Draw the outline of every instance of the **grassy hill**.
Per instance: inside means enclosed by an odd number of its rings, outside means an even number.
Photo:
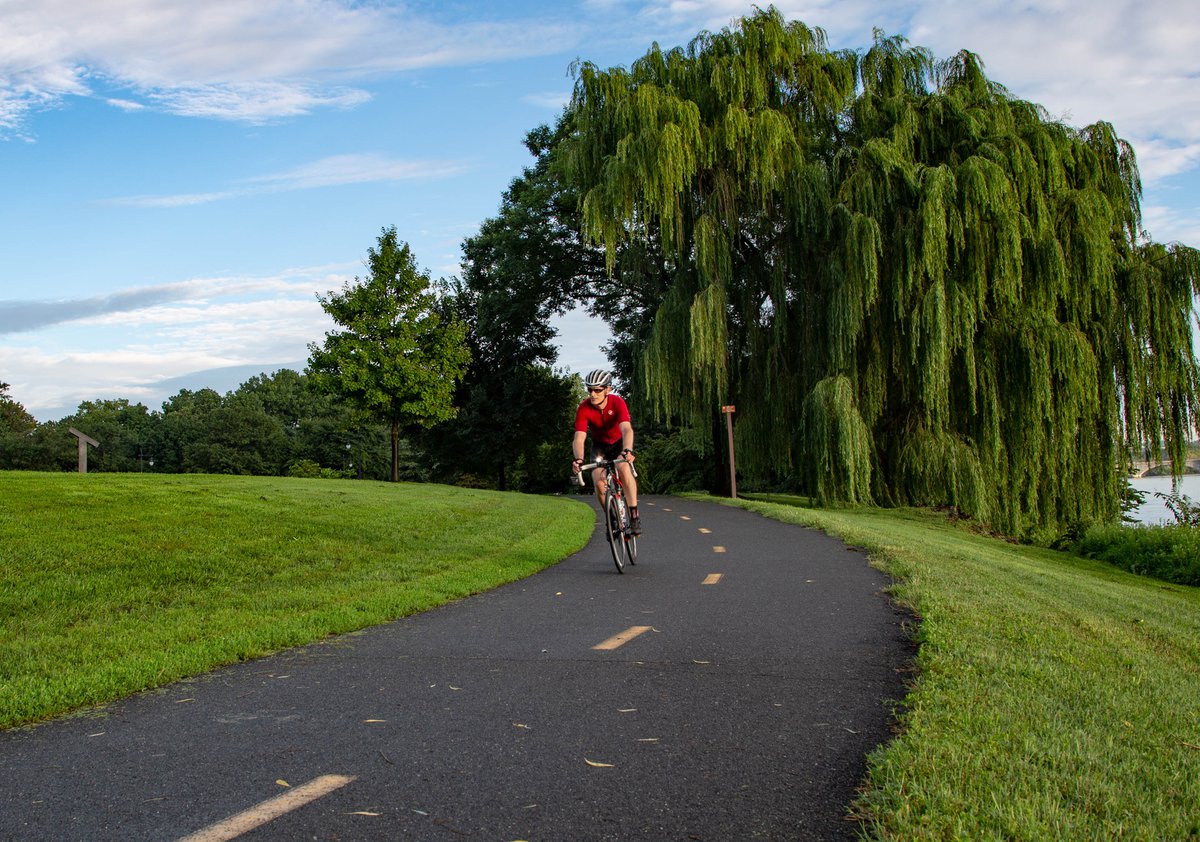
[[[428,485],[221,476],[2,472],[0,486],[0,728],[41,719],[83,706],[97,704],[223,665],[401,617],[529,575],[583,547],[592,531],[596,515],[580,502]]]

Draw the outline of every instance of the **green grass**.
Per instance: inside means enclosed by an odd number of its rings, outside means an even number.
[[[0,727],[39,720],[235,662],[400,617],[531,574],[583,547],[595,523],[591,508],[564,500],[426,485],[274,478],[0,472]]]
[[[756,495],[740,504],[774,518],[821,529],[870,551],[873,561],[897,580],[893,595],[919,615],[919,672],[900,712],[898,737],[869,757],[869,780],[856,808],[873,838],[895,840],[1200,839],[1200,589],[1138,577],[1098,561],[981,536],[932,513],[875,509],[821,510],[806,508],[804,499]]]

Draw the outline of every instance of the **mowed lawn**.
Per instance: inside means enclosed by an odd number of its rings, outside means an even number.
[[[0,728],[34,721],[157,686],[219,666],[401,617],[529,575],[582,548],[594,528],[594,510],[576,501],[419,484],[184,475],[0,472]]]
[[[875,838],[894,840],[1200,840],[1200,589],[1147,579],[1065,553],[1018,545],[977,534],[934,513],[907,510],[806,508],[804,499],[758,495],[741,505],[773,518],[819,528],[870,551],[873,562],[898,580],[893,595],[916,612],[919,653],[911,692],[901,710],[897,738],[872,754],[865,791],[856,807]]]

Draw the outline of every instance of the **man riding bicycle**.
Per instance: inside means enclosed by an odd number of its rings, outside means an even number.
[[[575,473],[580,473],[584,460],[585,441],[590,428],[595,454],[593,461],[614,460],[623,457],[626,461],[617,465],[621,482],[625,490],[629,510],[632,535],[641,535],[636,481],[632,467],[635,457],[633,450],[634,432],[627,406],[623,398],[612,393],[612,374],[606,370],[598,369],[589,373],[585,379],[588,396],[578,407],[574,427],[573,449],[574,461],[572,466]],[[602,506],[606,487],[605,470],[598,468],[592,474],[596,494]]]

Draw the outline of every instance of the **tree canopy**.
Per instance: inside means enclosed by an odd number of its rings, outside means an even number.
[[[630,289],[670,282],[637,355],[643,386],[657,414],[706,429],[720,404],[737,403],[739,468],[766,481],[794,478],[821,500],[952,506],[1014,534],[1057,531],[1070,524],[1113,518],[1119,509],[1122,471],[1133,452],[1164,450],[1179,466],[1195,418],[1199,375],[1190,340],[1200,262],[1193,248],[1145,242],[1140,222],[1140,183],[1133,150],[1106,122],[1073,129],[985,77],[980,58],[966,51],[944,61],[882,32],[865,53],[829,50],[823,31],[785,20],[772,7],[718,33],[702,33],[685,48],[653,49],[627,69],[578,64],[568,132],[556,151],[561,176],[578,193],[583,233],[608,254],[608,270]]]
[[[392,482],[399,479],[399,437],[402,429],[424,429],[454,416],[456,410],[452,402],[456,380],[463,374],[470,359],[462,323],[444,321],[437,308],[428,274],[418,269],[408,244],[399,242],[395,227],[383,229],[375,247],[368,249],[368,278],[346,283],[341,291],[318,297],[323,308],[342,329],[328,332],[323,345],[310,344],[310,371],[317,380],[359,410],[392,426]]]

